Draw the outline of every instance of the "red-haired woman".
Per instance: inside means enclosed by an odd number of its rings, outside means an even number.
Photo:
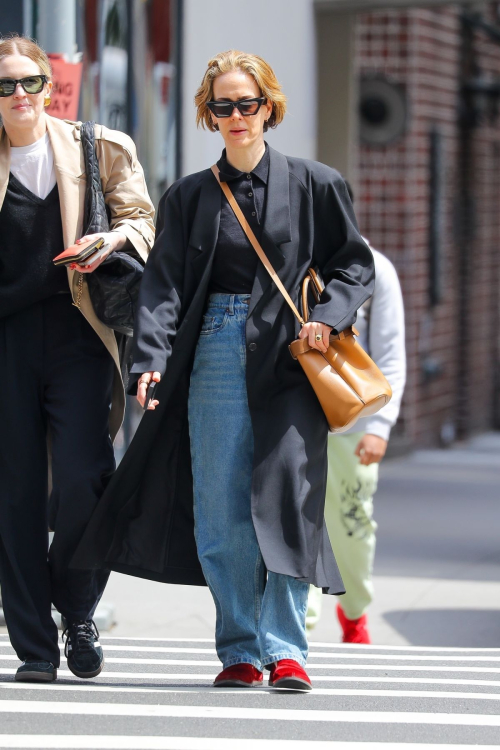
[[[324,524],[328,426],[318,401],[299,364],[289,354],[288,345],[297,335],[295,318],[254,251],[210,168],[177,181],[161,200],[156,238],[141,288],[133,371],[138,377],[138,400],[144,404],[149,381],[159,381],[155,397],[130,449],[91,522],[78,556],[79,564],[102,565],[133,574],[177,583],[208,584],[217,609],[216,648],[223,667],[214,685],[247,687],[262,684],[264,667],[270,670],[270,685],[307,691],[312,686],[304,669],[308,650],[304,623],[310,582],[334,594],[344,591]],[[255,55],[228,50],[210,61],[195,99],[199,123],[222,136],[225,146],[218,164],[221,180],[227,183],[280,278],[295,301],[308,267],[317,265],[326,282],[325,291],[299,336],[307,337],[311,346],[325,352],[330,332],[340,331],[354,323],[357,308],[372,294],[373,259],[359,233],[343,179],[335,171],[319,163],[284,156],[266,145],[264,131],[281,123],[286,110],[285,97],[269,64]]]
[[[0,201],[0,375],[4,384],[0,392],[0,576],[4,612],[11,642],[23,663],[17,671],[16,681],[54,681],[60,660],[57,628],[51,615],[51,601],[66,619],[66,653],[69,668],[79,677],[94,677],[102,670],[103,656],[92,617],[109,575],[106,571],[70,571],[69,561],[114,467],[112,440],[121,423],[124,401],[115,334],[96,318],[83,274],[96,271],[99,261],[87,268],[76,266],[69,270],[55,266],[51,260],[83,235],[85,180],[79,124],[54,119],[45,112],[52,88],[50,62],[42,49],[28,38],[14,37],[0,40]],[[105,199],[110,210],[112,231],[103,235],[110,253],[119,249],[146,257],[153,237],[153,211],[132,141],[122,133],[96,127],[96,144]],[[48,474],[47,435],[50,435],[52,491],[48,513]],[[55,531],[53,543],[48,551],[48,523]]]

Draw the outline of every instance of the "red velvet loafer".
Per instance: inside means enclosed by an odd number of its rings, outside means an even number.
[[[214,682],[214,687],[241,687],[245,688],[254,687],[261,685],[263,681],[263,674],[252,665],[247,663],[240,663],[229,667],[223,670],[216,678]]]
[[[371,642],[367,626],[367,618],[366,614],[355,620],[351,620],[347,618],[344,612],[339,604],[337,604],[337,616],[343,632],[343,636],[342,641],[345,643],[370,644]]]
[[[292,690],[308,691],[312,689],[312,684],[304,668],[297,662],[293,660],[285,659],[279,661],[271,666],[271,670],[269,680],[269,686],[277,688],[286,688]]]

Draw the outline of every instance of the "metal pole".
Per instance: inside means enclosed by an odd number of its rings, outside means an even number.
[[[23,8],[23,34],[30,37],[34,37],[33,10],[33,4],[32,0],[23,0],[22,6]]]
[[[76,40],[76,0],[39,0],[38,24],[37,37],[40,44],[47,52],[66,55],[68,61],[72,62],[77,51]]]
[[[134,110],[134,45],[133,40],[134,10],[132,0],[127,0],[126,8],[127,12],[127,93],[126,112],[127,132],[133,139],[135,136],[134,127],[135,123]]]
[[[184,40],[183,36],[184,30],[184,0],[177,0],[176,9],[176,49],[175,53],[176,63],[176,85],[175,83],[176,108],[176,179],[180,178],[182,173],[183,159],[182,117],[182,102],[183,70],[183,62]]]

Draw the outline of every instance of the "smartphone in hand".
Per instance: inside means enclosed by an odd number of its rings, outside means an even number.
[[[145,400],[143,408],[145,412],[147,410],[151,400],[154,399],[154,395],[156,388],[156,386],[159,384],[155,381],[151,380],[148,386]]]

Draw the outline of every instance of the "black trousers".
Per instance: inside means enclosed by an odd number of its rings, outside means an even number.
[[[60,659],[57,629],[51,615],[51,602],[69,621],[91,619],[106,584],[109,571],[70,570],[69,563],[77,544],[115,466],[108,425],[114,364],[110,355],[93,329],[71,302],[70,294],[59,294],[0,320],[0,580],[5,618],[11,642],[21,661],[31,658],[47,660],[58,666]],[[50,549],[48,543],[48,526],[56,532]],[[48,498],[50,460],[52,491]]]

